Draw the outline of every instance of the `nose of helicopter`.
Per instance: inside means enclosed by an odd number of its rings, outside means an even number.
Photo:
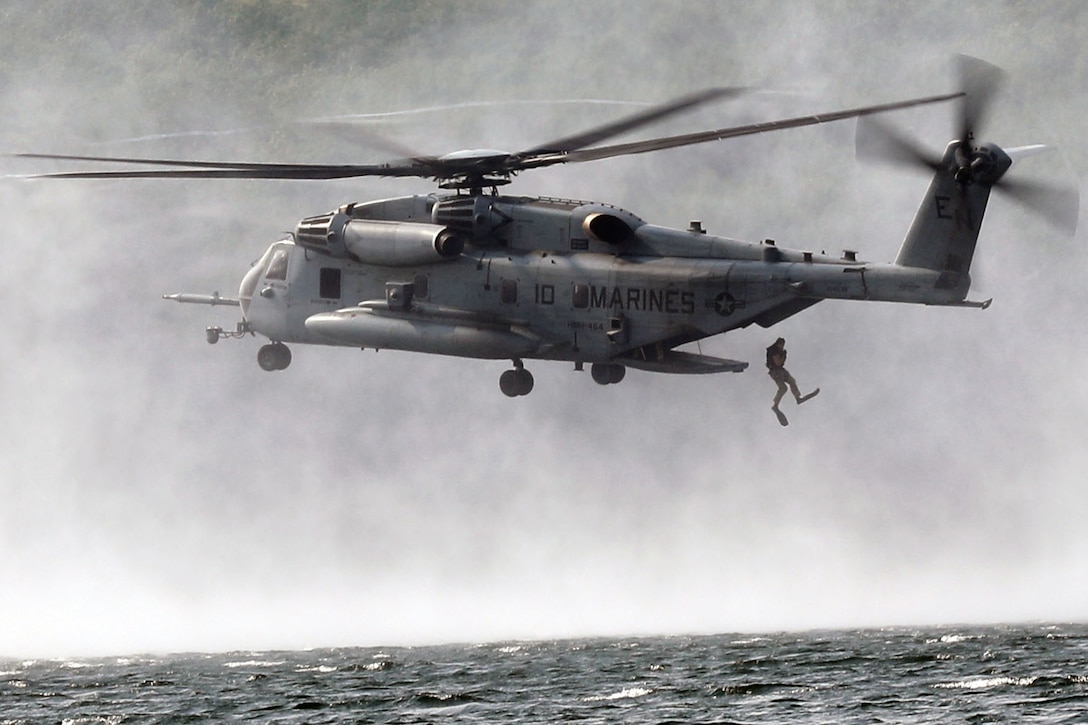
[[[243,317],[248,319],[248,313],[251,301],[256,289],[261,273],[261,265],[254,265],[245,275],[240,283],[238,295],[239,299],[239,303]]]

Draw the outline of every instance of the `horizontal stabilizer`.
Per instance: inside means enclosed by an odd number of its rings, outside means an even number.
[[[985,310],[989,308],[993,301],[993,297],[988,299],[979,301],[969,300],[964,300],[956,302],[946,303],[932,303],[936,306],[965,307]]]
[[[1043,144],[1033,144],[1024,146],[1004,149],[1005,153],[1010,157],[1014,163],[1031,156],[1053,150],[1053,147]]]
[[[617,361],[629,367],[646,371],[671,374],[711,374],[729,372],[741,372],[749,366],[747,362],[733,360],[673,350],[669,350],[649,359],[637,354],[630,357],[617,358]]]

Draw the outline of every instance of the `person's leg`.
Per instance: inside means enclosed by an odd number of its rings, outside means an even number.
[[[773,408],[777,409],[781,400],[787,392],[787,383],[783,380],[781,378],[775,377],[775,381],[777,385],[777,392],[773,402]]]
[[[791,374],[786,371],[782,371],[785,373],[785,381],[788,385],[790,390],[794,396],[796,401],[800,404],[802,396],[800,392],[796,381]],[[782,385],[784,390],[785,385]]]

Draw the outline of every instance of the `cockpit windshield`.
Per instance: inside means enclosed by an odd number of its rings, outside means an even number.
[[[285,246],[275,247],[265,269],[265,277],[269,280],[285,281],[287,277],[287,271],[289,252]]]

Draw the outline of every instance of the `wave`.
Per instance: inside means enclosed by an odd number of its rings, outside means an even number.
[[[1088,675],[1049,675],[1025,676],[997,675],[999,676],[979,676],[951,682],[939,683],[933,686],[938,689],[954,689],[983,690],[1002,687],[1029,687],[1053,689],[1076,686],[1082,686],[1088,684]]]
[[[1036,681],[1036,677],[1022,677],[996,676],[994,677],[977,677],[959,681],[935,684],[934,687],[938,689],[957,689],[982,690],[1007,686],[1030,686]]]
[[[373,672],[389,670],[396,666],[394,661],[389,659],[384,659],[361,664],[355,663],[338,668],[343,671],[358,672]]]
[[[229,668],[256,667],[277,667],[285,664],[285,660],[247,660],[245,661],[238,661],[224,662],[222,666]]]
[[[743,696],[760,695],[783,690],[795,690],[799,689],[797,685],[785,683],[767,682],[752,682],[717,686],[710,689],[709,696]]]
[[[653,690],[642,687],[629,687],[618,692],[606,695],[599,695],[582,698],[583,702],[599,702],[638,698],[652,694]]]

